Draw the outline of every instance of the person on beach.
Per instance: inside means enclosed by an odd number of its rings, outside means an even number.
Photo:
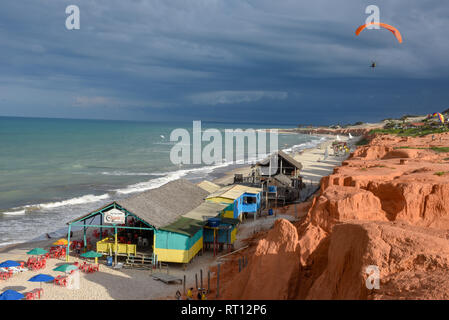
[[[179,290],[177,290],[175,294],[176,300],[181,300],[181,294]]]
[[[200,300],[202,300],[202,295],[201,291],[198,291],[197,295],[197,299]]]
[[[187,293],[187,300],[193,300],[193,288],[190,288]]]
[[[207,292],[203,291],[201,296],[201,300],[207,300],[206,293]]]

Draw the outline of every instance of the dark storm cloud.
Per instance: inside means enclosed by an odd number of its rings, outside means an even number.
[[[43,116],[118,119],[160,120],[206,120],[305,123],[349,122],[359,120],[376,120],[405,113],[423,113],[442,110],[448,106],[449,46],[447,36],[449,5],[442,1],[330,1],[218,0],[162,1],[77,0],[19,1],[5,0],[0,6],[0,36],[2,47],[0,53],[0,115]],[[371,4],[379,5],[382,21],[400,28],[405,42],[399,45],[387,30],[367,30],[356,38],[353,30],[366,20],[365,7]],[[72,4],[78,5],[81,12],[81,30],[69,31],[65,28],[65,7]],[[367,67],[375,59],[379,67],[374,72]]]

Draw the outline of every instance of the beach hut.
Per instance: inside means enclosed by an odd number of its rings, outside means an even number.
[[[176,221],[156,230],[154,234],[154,253],[158,261],[164,262],[185,263],[189,263],[195,255],[203,249],[203,227],[205,223],[202,221],[184,217],[179,217]]]
[[[218,250],[221,251],[226,244],[228,250],[232,249],[234,243],[236,239],[237,230],[237,226],[241,220],[221,217],[216,219],[210,219],[204,227],[203,232],[203,242],[206,249],[213,248],[214,252],[214,257]]]
[[[236,238],[237,226],[240,221],[237,219],[223,218],[224,212],[228,207],[233,206],[233,204],[218,203],[207,201],[183,216],[184,217],[194,219],[204,223],[203,232],[203,246],[207,249],[213,247],[215,254],[217,250],[225,245],[231,249]],[[234,214],[232,210],[232,216]]]
[[[220,203],[229,205],[223,211],[222,217],[242,220],[242,213],[246,214],[251,213],[255,215],[258,213],[261,207],[261,195],[262,189],[243,185],[233,185],[224,187],[208,196],[206,200],[210,202]]]
[[[115,263],[117,263],[117,256],[135,256],[139,254],[143,256],[147,255],[151,257],[157,256],[157,261],[178,262],[188,262],[193,257],[192,252],[198,253],[195,245],[202,236],[196,232],[192,234],[194,227],[189,227],[190,223],[195,226],[196,222],[178,221],[180,217],[200,205],[209,194],[207,191],[184,179],[179,179],[168,183],[158,188],[146,191],[125,199],[115,201],[82,217],[76,219],[69,222],[69,235],[71,226],[84,227],[84,239],[86,243],[86,227],[100,228],[100,235],[104,228],[114,229],[114,236],[103,239],[96,244],[96,251],[104,254],[115,255]],[[179,254],[167,254],[168,250],[181,250],[190,252]],[[100,224],[93,224],[92,220],[100,216]],[[184,246],[178,245],[184,241]]]

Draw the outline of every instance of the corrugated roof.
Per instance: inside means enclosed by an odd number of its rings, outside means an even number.
[[[228,206],[228,204],[224,204],[211,202],[205,202],[200,205],[186,214],[183,215],[183,217],[189,218],[201,221],[203,221],[208,217],[215,217]]]
[[[189,236],[193,236],[194,235],[200,230],[201,230],[206,222],[201,221],[184,217],[181,216],[173,222],[168,225],[161,228],[159,229],[162,230],[169,231],[171,232],[184,234]]]
[[[220,186],[212,182],[205,180],[201,182],[196,185],[198,186],[211,194],[217,191],[221,188]]]
[[[232,185],[223,188],[212,194],[207,197],[207,199],[212,198],[219,197],[234,200],[241,196],[242,194],[247,193],[251,193],[256,194],[261,192],[262,190],[261,188],[257,188],[241,185]]]

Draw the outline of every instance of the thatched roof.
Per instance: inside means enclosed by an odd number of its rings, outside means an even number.
[[[266,175],[270,175],[268,174],[274,175],[278,172],[279,168],[276,166],[271,167],[271,172],[270,172],[269,168],[264,168],[269,166],[270,162],[271,159],[276,155],[284,161],[290,164],[293,168],[297,168],[298,170],[302,170],[303,167],[301,163],[296,160],[290,155],[282,151],[278,151],[278,152],[260,161],[255,165],[259,166],[260,171],[261,169],[261,174]]]
[[[180,179],[168,183],[158,188],[149,190],[126,199],[116,201],[117,204],[134,214],[156,228],[160,228],[168,225],[176,221],[178,217],[189,212],[203,203],[204,199],[209,193],[196,185],[184,179]]]
[[[292,184],[292,180],[290,178],[283,174],[278,174],[273,177],[274,179],[287,186],[291,186]]]
[[[293,157],[286,153],[282,151],[280,151],[279,150],[278,155],[288,162],[293,166],[300,170],[303,168],[302,164],[293,158]]]

